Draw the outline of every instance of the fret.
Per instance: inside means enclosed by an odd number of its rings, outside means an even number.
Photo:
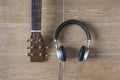
[[[34,23],[31,25],[35,27],[32,27],[32,30],[38,30],[42,29],[38,26],[41,26],[41,23]]]
[[[40,23],[41,21],[40,17],[35,17],[33,18],[32,19],[32,24],[36,23]],[[34,27],[34,26],[33,25],[33,27]]]
[[[41,30],[41,17],[42,13],[41,15],[42,11],[41,13],[42,7],[42,0],[32,0],[32,4],[31,6],[32,10],[31,11],[32,15],[31,13],[32,19],[32,30]]]
[[[31,17],[35,19],[36,18],[40,18],[42,17],[38,15],[34,15]]]
[[[41,10],[31,10],[34,11],[40,11],[41,13]]]
[[[37,10],[33,11],[32,12],[32,17],[39,16],[41,16],[41,11],[35,11]]]
[[[32,4],[38,4],[39,3],[40,5],[42,0],[32,0]]]
[[[41,10],[41,5],[32,5],[32,10]]]
[[[41,3],[32,3],[32,5],[41,5]]]

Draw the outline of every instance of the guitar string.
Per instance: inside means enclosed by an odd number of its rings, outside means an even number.
[[[38,16],[37,18],[38,14],[38,11],[34,11],[36,12],[36,17],[35,15],[36,20],[35,24],[36,22],[36,28],[38,26],[37,22],[38,24]],[[38,10],[38,5],[39,1],[37,0],[36,3],[36,9],[34,10]]]
[[[34,11],[32,12],[36,15],[33,16],[35,21],[34,22],[36,28],[37,26],[37,20],[38,22],[37,18],[37,14],[38,6],[37,7],[38,0],[35,0],[35,4],[33,4],[34,8],[33,9]]]
[[[33,20],[34,24],[33,22],[34,26],[32,27],[35,27],[36,30],[38,25],[37,23],[38,21],[38,16],[37,18],[38,14],[38,10],[37,12],[38,8],[38,0],[35,0],[32,4],[33,7],[32,12],[34,15],[33,16],[34,20],[33,18],[34,22]],[[33,38],[37,43],[38,39],[38,34],[36,33],[33,34]]]
[[[37,11],[37,21],[38,19],[37,23],[37,27],[38,25],[41,31],[41,16],[42,4],[42,0],[38,0],[37,7],[39,8],[35,11]]]
[[[40,10],[39,6],[40,8],[39,4],[41,0],[38,0],[37,5],[38,10],[37,8],[38,12],[37,10],[37,17],[36,17],[38,21],[37,21],[37,28],[39,26],[40,28],[40,25],[38,23],[40,23],[39,20],[40,21],[39,17],[40,19],[39,14],[40,16],[39,11],[40,13],[39,9]],[[39,34],[38,32],[36,36],[38,37],[36,37],[38,42]]]
[[[42,0],[40,0],[39,6],[40,8],[40,12],[39,10],[40,16],[39,15],[40,20],[40,29],[41,31],[42,19]]]
[[[37,0],[36,7],[37,7],[36,11],[37,9],[36,13],[37,14],[36,17],[37,22],[36,20],[36,26],[38,27],[39,20],[38,16],[39,14],[39,10],[38,12],[39,8],[39,4],[38,6],[39,0]]]

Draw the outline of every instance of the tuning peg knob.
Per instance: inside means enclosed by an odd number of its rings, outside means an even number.
[[[40,42],[41,42],[41,39],[37,40]]]
[[[28,46],[27,49],[33,49],[35,47],[31,46]]]
[[[28,49],[30,49],[29,45],[27,48]]]
[[[45,49],[49,49],[48,45],[47,47],[46,45]]]
[[[33,56],[34,54],[29,52],[27,55],[28,56]]]
[[[29,48],[33,49],[35,47],[32,46]]]
[[[31,54],[30,51],[27,55],[28,56],[32,55]]]
[[[42,56],[42,53],[39,53],[39,56]]]
[[[45,42],[48,42],[48,39],[44,39]]]
[[[39,50],[40,49],[43,47],[39,46]]]
[[[35,40],[33,39],[29,40],[32,42]]]
[[[48,57],[48,54],[45,54],[46,57]]]
[[[25,40],[28,42],[30,42],[30,39]]]

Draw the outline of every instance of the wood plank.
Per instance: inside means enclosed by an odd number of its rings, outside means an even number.
[[[60,33],[59,40],[59,45],[64,45],[66,49],[67,53],[67,62],[64,63],[64,80],[119,80],[120,68],[119,70],[120,65],[119,61],[120,61],[119,45],[120,41],[120,36],[119,38],[120,30],[120,22],[119,24],[120,18],[120,4],[119,6],[120,1],[118,0],[65,0],[65,20],[70,19],[77,19],[82,21],[86,23],[89,27],[92,34],[92,41],[90,55],[88,61],[84,62],[78,62],[77,57],[79,51],[81,46],[82,45],[86,44],[86,38],[85,34],[82,29],[81,29],[75,25],[64,28],[64,30]],[[25,40],[30,37],[30,26],[31,28],[30,19],[30,1],[28,0],[10,0],[9,2],[4,0],[0,0],[0,46],[0,66],[1,64],[0,71],[0,80],[34,80],[32,79],[41,80],[56,80],[58,75],[58,62],[56,54],[56,52],[54,44],[52,40],[49,41],[51,48],[47,50],[47,51],[49,55],[48,61],[43,63],[32,63],[29,61],[29,57],[26,56],[27,52],[26,48],[28,44]],[[62,1],[60,0],[43,0],[42,34],[44,35],[44,38],[53,38],[54,33],[57,27],[62,21]]]

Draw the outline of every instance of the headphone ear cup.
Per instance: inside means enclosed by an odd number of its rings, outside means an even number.
[[[62,55],[62,61],[66,61],[66,55],[64,46],[61,46],[60,48]]]
[[[60,48],[58,48],[58,59],[62,61],[66,61],[66,55],[65,50],[63,46],[60,46]]]
[[[79,61],[83,61],[84,59],[85,51],[86,49],[85,48],[87,47],[83,46],[82,46],[78,55],[78,59]]]

